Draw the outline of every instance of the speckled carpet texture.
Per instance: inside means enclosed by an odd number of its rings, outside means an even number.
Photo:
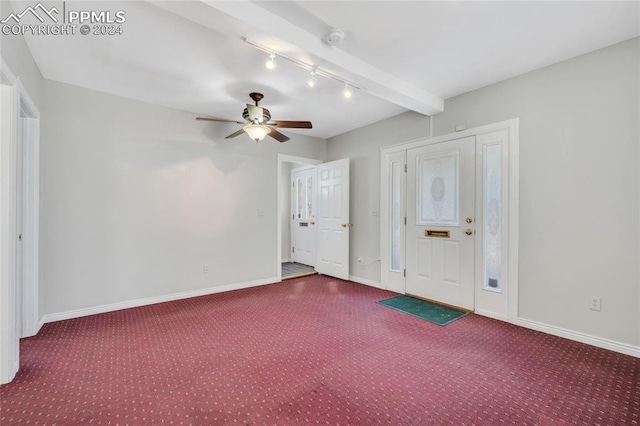
[[[389,292],[316,274],[271,285],[165,303],[46,324],[37,336],[21,340],[21,369],[12,383],[0,387],[0,424],[115,425],[183,424],[188,425],[308,425],[638,425],[640,421],[640,359],[570,341],[472,314],[443,327],[383,306],[375,302],[395,295]]]

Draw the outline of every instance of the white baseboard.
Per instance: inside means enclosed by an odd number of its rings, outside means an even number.
[[[381,289],[385,289],[380,282],[375,281],[351,275],[350,275],[348,280],[358,283],[362,284]]]
[[[518,318],[515,323],[516,325],[576,341],[605,349],[640,358],[640,347],[635,346],[598,337],[558,327],[522,318]]]
[[[37,326],[36,334],[39,333],[39,332],[44,324],[45,324],[45,319],[43,315],[38,321]]]
[[[292,262],[291,258],[284,258],[280,260],[282,261],[281,262],[283,263],[288,262]]]
[[[277,277],[264,279],[213,287],[197,290],[166,295],[128,301],[86,308],[46,315],[41,319],[41,323],[47,323],[114,311],[131,308],[154,304],[201,296],[229,291],[270,284],[279,282]]]

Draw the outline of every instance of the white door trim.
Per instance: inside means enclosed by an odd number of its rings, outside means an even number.
[[[508,165],[509,178],[508,183],[508,199],[504,201],[508,207],[508,235],[507,260],[508,316],[507,321],[517,323],[518,319],[518,270],[519,216],[519,118],[508,120],[477,127],[458,132],[435,137],[425,138],[380,148],[381,167],[381,193],[382,187],[388,178],[382,171],[385,170],[383,163],[385,156],[394,152],[405,151],[409,149],[462,138],[481,135],[507,129],[509,133],[508,150],[509,154]],[[380,212],[382,217],[384,212],[388,209],[388,200],[381,196]],[[388,254],[383,251],[387,248],[381,241],[380,250],[381,259]],[[381,222],[380,231],[381,239],[386,234],[385,223]],[[388,283],[382,281],[382,286],[386,288]],[[476,256],[483,255],[477,252]],[[382,270],[381,277],[385,276]]]
[[[279,153],[277,157],[277,204],[276,227],[277,238],[276,261],[276,272],[277,282],[282,281],[282,227],[281,218],[283,213],[282,210],[281,201],[283,196],[281,188],[282,182],[282,164],[287,162],[314,165],[322,164],[322,160],[300,157]]]
[[[0,65],[0,83],[2,87],[0,110],[2,119],[0,123],[0,383],[8,383],[14,378],[19,366],[19,336],[17,336],[17,305],[15,283],[16,279],[15,260],[16,250],[14,209],[15,203],[14,179],[15,173],[15,142],[17,138],[18,109],[17,84],[17,79],[2,59]]]
[[[39,238],[39,139],[40,117],[38,110],[18,77],[13,74],[4,59],[0,57],[0,83],[3,89],[5,100],[2,126],[8,126],[1,131],[3,138],[0,149],[0,305],[0,383],[6,383],[12,380],[19,367],[19,338],[36,334],[40,326],[38,289],[39,285],[38,266]],[[24,152],[23,217],[23,237],[22,244],[18,244],[16,209],[17,196],[16,191],[17,155],[18,138],[22,138]],[[17,251],[21,247],[23,251],[23,269],[22,304],[19,308],[16,267]],[[23,332],[23,337],[16,334],[19,327]]]
[[[40,328],[39,299],[39,171],[40,145],[40,113],[18,78],[20,116],[23,124],[22,129],[24,167],[24,194],[23,198],[24,208],[22,250],[23,248],[23,271],[22,338],[36,335]]]

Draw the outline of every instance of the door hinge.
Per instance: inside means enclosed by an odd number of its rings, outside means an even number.
[[[406,269],[404,269],[403,272],[403,277],[406,277]]]
[[[292,253],[295,253],[295,247],[292,247]]]
[[[407,223],[407,219],[405,215],[404,220],[404,225],[408,224]]]
[[[21,241],[22,241],[23,237],[22,234],[19,234],[18,236],[18,240]]]
[[[407,171],[407,163],[406,165],[405,163],[404,168],[405,174]]]

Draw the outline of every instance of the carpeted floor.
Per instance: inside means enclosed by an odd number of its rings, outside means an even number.
[[[567,424],[636,425],[640,423],[640,360],[470,314],[444,328],[374,303],[393,293],[318,275],[291,280],[278,284],[46,324],[37,336],[21,341],[21,369],[13,383],[0,387],[0,424],[48,424],[71,425],[101,424],[288,425],[318,424],[367,425],[472,425],[552,425]]]

